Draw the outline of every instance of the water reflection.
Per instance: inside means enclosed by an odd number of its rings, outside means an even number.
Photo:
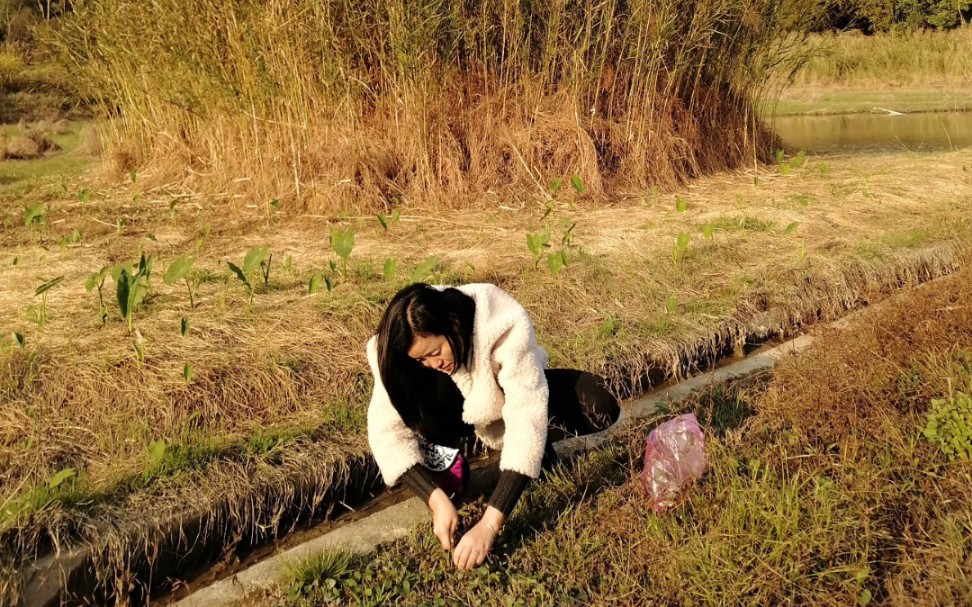
[[[901,115],[875,114],[854,114],[850,115],[775,117],[771,121],[782,138],[790,147],[816,153],[863,152],[892,151],[923,151],[946,150],[972,146],[972,112],[952,112],[948,113],[920,113]]]

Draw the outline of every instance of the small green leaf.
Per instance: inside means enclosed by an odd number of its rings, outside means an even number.
[[[227,262],[230,269],[235,274],[239,281],[243,283],[247,288],[250,288],[250,284],[243,270],[231,262]]]
[[[19,256],[14,256],[12,263],[13,266],[17,266],[19,263]]]
[[[548,188],[551,195],[555,195],[561,187],[562,183],[562,179],[556,178],[550,182]]]
[[[271,200],[270,204],[272,208],[274,211],[278,211],[280,206],[280,200],[277,198],[275,198]]]
[[[858,598],[858,605],[861,607],[867,607],[871,601],[872,597],[870,590],[865,588],[861,592]]]
[[[35,204],[24,206],[24,212],[23,216],[25,225],[29,226],[34,223],[38,223],[43,220],[46,210],[41,204],[37,203]]]
[[[790,164],[793,168],[797,168],[801,166],[805,163],[806,157],[805,151],[800,150],[794,158],[792,159]]]
[[[51,490],[62,484],[66,480],[75,476],[75,470],[72,468],[65,468],[56,473],[48,482],[48,486]]]
[[[667,313],[670,314],[674,313],[677,307],[677,300],[674,294],[671,294],[667,299],[665,304]]]
[[[776,161],[778,164],[782,162],[784,158],[784,150],[780,149],[778,149],[775,156]]]
[[[800,222],[794,221],[787,225],[784,231],[784,235],[789,235],[795,232],[800,225]]]
[[[132,183],[135,183],[137,177],[137,173],[135,168],[131,168],[129,172],[129,176]]]
[[[48,281],[37,287],[35,291],[35,296],[38,296],[44,293],[58,284],[64,279],[64,276],[62,275]]]
[[[190,256],[183,255],[174,260],[168,267],[163,277],[165,284],[171,286],[176,282],[187,276],[191,270],[195,260]]]
[[[392,214],[391,219],[391,223],[396,223],[399,221],[400,217],[400,209],[396,208],[394,208]]]
[[[580,176],[576,174],[573,174],[570,179],[571,184],[577,194],[583,194],[584,190],[583,182]]]
[[[242,269],[245,274],[248,275],[256,269],[264,260],[269,251],[269,247],[254,246],[247,253],[244,260]]]
[[[703,231],[704,238],[708,240],[712,240],[714,236],[714,227],[711,223],[704,226]]]
[[[286,270],[289,271],[292,265],[292,256],[289,254],[287,254],[284,259],[282,263],[282,267]]]
[[[395,276],[397,268],[397,260],[393,258],[390,258],[385,260],[383,268],[383,277],[386,282],[389,282],[393,280]]]
[[[548,268],[553,275],[556,276],[566,264],[566,258],[563,251],[559,251],[555,253],[551,253],[547,255],[547,264]]]
[[[79,191],[77,196],[79,201],[83,204],[88,202],[90,198],[90,192],[88,188],[85,188]]]
[[[184,380],[187,384],[191,382],[193,370],[193,365],[189,362],[185,362],[183,370],[183,376]]]
[[[350,255],[355,245],[355,234],[352,227],[342,231],[334,226],[331,230],[331,244],[332,248],[337,255],[346,262]]]
[[[388,231],[388,221],[387,216],[383,213],[378,213],[377,218],[383,230]]]
[[[308,293],[311,295],[318,293],[320,289],[320,284],[322,279],[322,275],[318,273],[311,276],[308,287]]]
[[[789,174],[791,169],[791,166],[789,162],[784,162],[780,164],[780,170],[781,174],[785,176]]]
[[[680,213],[686,212],[687,208],[687,201],[681,197],[676,197],[676,210]]]
[[[758,176],[754,176],[754,187],[758,187],[759,183],[759,179]]]
[[[414,270],[411,277],[411,282],[422,282],[427,279],[437,263],[437,257],[430,257],[417,266]]]
[[[182,316],[180,326],[181,335],[185,338],[188,334],[190,329],[190,324],[188,318]]]
[[[18,332],[14,332],[13,335],[15,341],[18,345],[18,346],[22,351],[25,347],[25,337],[22,333]]]
[[[677,238],[677,248],[679,252],[683,252],[687,250],[690,242],[690,235],[685,232],[680,232]]]
[[[329,276],[324,278],[324,282],[326,289],[329,293],[333,291],[334,286],[333,279]]]

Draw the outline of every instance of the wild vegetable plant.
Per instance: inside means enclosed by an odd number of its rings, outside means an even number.
[[[166,285],[171,286],[180,280],[184,280],[187,289],[190,305],[190,309],[194,309],[194,295],[199,285],[199,278],[193,279],[191,273],[195,259],[190,256],[182,255],[174,260],[167,268],[163,278]]]
[[[927,414],[925,427],[923,433],[926,439],[937,445],[950,461],[957,459],[965,461],[972,459],[972,396],[960,391],[952,393],[948,398],[931,400],[931,409]]]
[[[41,296],[41,306],[38,318],[38,321],[41,326],[45,324],[47,316],[46,310],[47,292],[63,280],[64,276],[63,275],[47,281],[36,288],[34,296]]]
[[[45,223],[47,209],[39,203],[24,206],[24,211],[23,216],[25,225],[29,231],[30,240],[34,241],[34,231],[35,225],[40,225]]]
[[[85,282],[85,287],[88,292],[96,288],[99,296],[99,312],[102,326],[107,322],[108,316],[108,309],[104,302],[103,293],[103,287],[110,270],[110,266],[103,266],[101,269],[88,275]]]
[[[269,284],[269,259],[265,260],[269,251],[269,247],[263,247],[255,246],[249,250],[244,259],[242,268],[231,262],[227,262],[229,267],[236,277],[243,285],[246,288],[248,305],[252,303],[253,291],[253,287],[249,279],[249,275],[259,266],[262,270],[265,284]]]
[[[687,232],[680,232],[677,237],[674,245],[672,253],[673,262],[677,265],[684,256],[688,249],[691,238]]]
[[[151,273],[153,262],[153,258],[142,253],[139,261],[137,270],[133,270],[130,264],[118,266],[112,269],[112,275],[116,283],[116,297],[122,317],[125,319],[129,332],[133,330],[134,313],[143,303],[149,291]]]
[[[398,222],[400,218],[400,209],[394,208],[390,217],[384,213],[378,213],[377,218],[381,227],[387,232],[389,228],[389,226]]]
[[[342,274],[343,278],[347,279],[347,267],[348,259],[355,245],[355,234],[354,229],[350,227],[345,230],[341,230],[336,227],[331,227],[330,240],[333,251],[341,258],[343,263]]]

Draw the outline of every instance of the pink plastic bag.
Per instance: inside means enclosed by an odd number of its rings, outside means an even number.
[[[644,459],[644,468],[641,474],[641,479],[652,509],[658,514],[662,514],[673,505],[681,488],[700,477],[706,462],[704,447],[704,438],[695,414],[691,413],[678,416],[658,426],[649,433]]]

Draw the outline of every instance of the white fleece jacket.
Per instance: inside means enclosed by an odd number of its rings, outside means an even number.
[[[465,398],[461,419],[475,427],[476,433],[487,447],[501,450],[500,470],[515,471],[535,479],[539,474],[547,435],[549,390],[544,372],[549,356],[537,343],[533,325],[525,309],[509,294],[493,284],[470,284],[456,287],[475,301],[475,307],[470,364],[455,371],[451,377]],[[386,484],[394,485],[403,473],[422,460],[418,446],[416,433],[406,426],[393,406],[381,381],[377,357],[377,336],[372,336],[366,344],[367,357],[374,377],[374,388],[368,412],[368,433],[370,446]]]

